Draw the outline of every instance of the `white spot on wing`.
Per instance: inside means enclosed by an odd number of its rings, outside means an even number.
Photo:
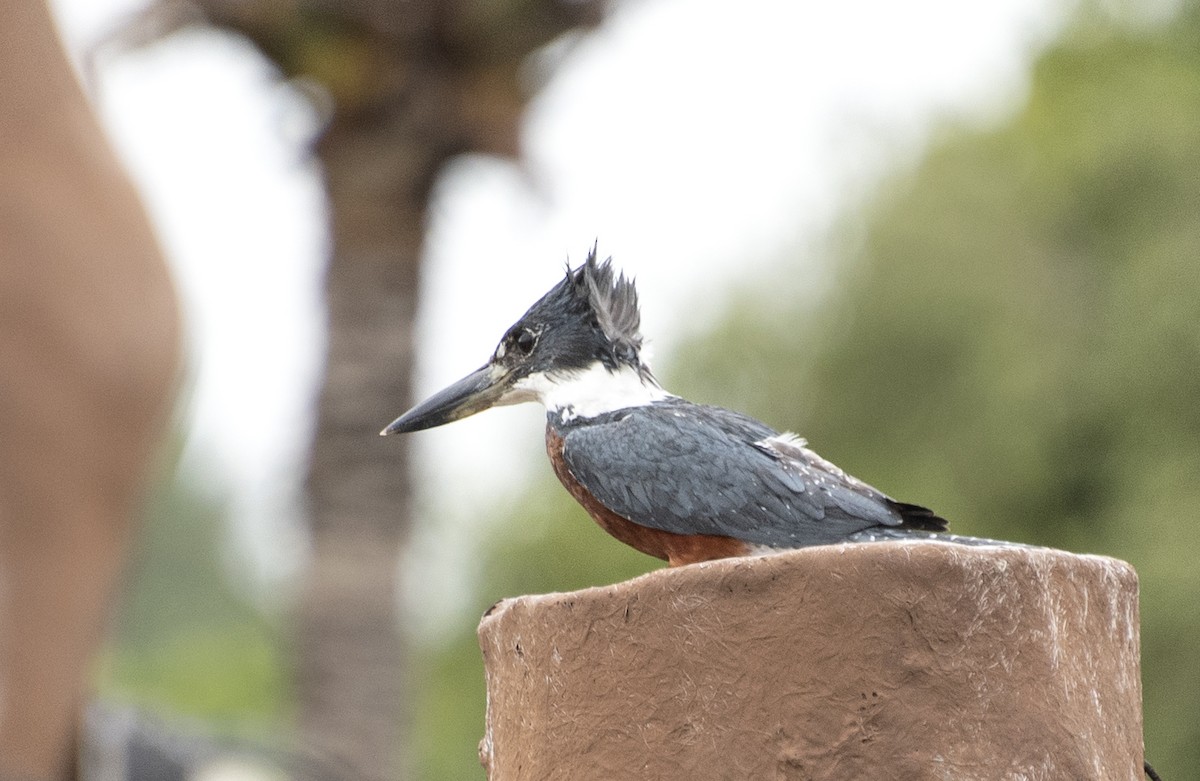
[[[775,449],[776,444],[783,447],[807,448],[807,440],[791,432],[783,432],[771,437],[766,438],[756,443],[761,447]]]
[[[786,432],[765,438],[755,443],[758,448],[769,453],[803,474],[818,485],[827,485],[830,476],[849,486],[875,494],[875,490],[860,480],[846,473],[839,467],[808,448],[806,440],[790,432]]]

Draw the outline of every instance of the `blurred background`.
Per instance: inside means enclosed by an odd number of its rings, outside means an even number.
[[[821,454],[896,497],[934,507],[960,531],[1125,558],[1141,575],[1146,754],[1165,779],[1200,778],[1200,579],[1195,562],[1200,493],[1200,4],[1188,0],[808,3],[653,0],[422,4],[385,2],[54,0],[58,25],[108,133],[145,201],[183,299],[189,366],[165,471],[152,492],[110,638],[96,667],[97,733],[126,720],[242,746],[267,759],[301,748],[300,767],[316,777],[478,779],[485,689],[474,629],[481,612],[501,597],[611,583],[660,566],[602,534],[560,488],[544,462],[541,409],[511,407],[400,441],[374,435],[411,402],[483,363],[506,327],[596,241],[638,280],[654,369],[674,393],[747,412],[806,437]]]

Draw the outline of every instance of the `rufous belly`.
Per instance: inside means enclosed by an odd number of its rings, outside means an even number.
[[[679,566],[709,560],[751,554],[751,546],[744,541],[729,537],[703,534],[679,534],[640,525],[617,514],[603,504],[572,475],[563,455],[563,440],[549,424],[546,430],[546,449],[556,476],[572,496],[577,500],[600,527],[615,538],[645,554],[668,561],[670,566]]]

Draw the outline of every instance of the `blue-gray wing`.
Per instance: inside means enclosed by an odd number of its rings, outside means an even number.
[[[573,476],[604,505],[619,515],[641,525],[674,533],[720,535],[774,547],[797,547],[841,541],[862,530],[877,527],[944,528],[944,522],[923,508],[897,503],[806,449],[802,440],[776,432],[760,422],[731,411],[679,401],[669,401],[625,410],[558,428],[564,442],[563,457]],[[937,521],[929,525],[910,524],[907,510],[918,511]]]

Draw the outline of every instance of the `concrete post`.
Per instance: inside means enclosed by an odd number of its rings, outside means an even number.
[[[956,779],[1141,779],[1143,758],[1137,580],[1131,566],[1117,560],[1044,549],[969,547],[924,542],[828,546],[751,559],[732,559],[655,572],[615,586],[505,600],[487,614],[478,629],[488,680],[487,726],[480,750],[490,781],[537,779]]]

